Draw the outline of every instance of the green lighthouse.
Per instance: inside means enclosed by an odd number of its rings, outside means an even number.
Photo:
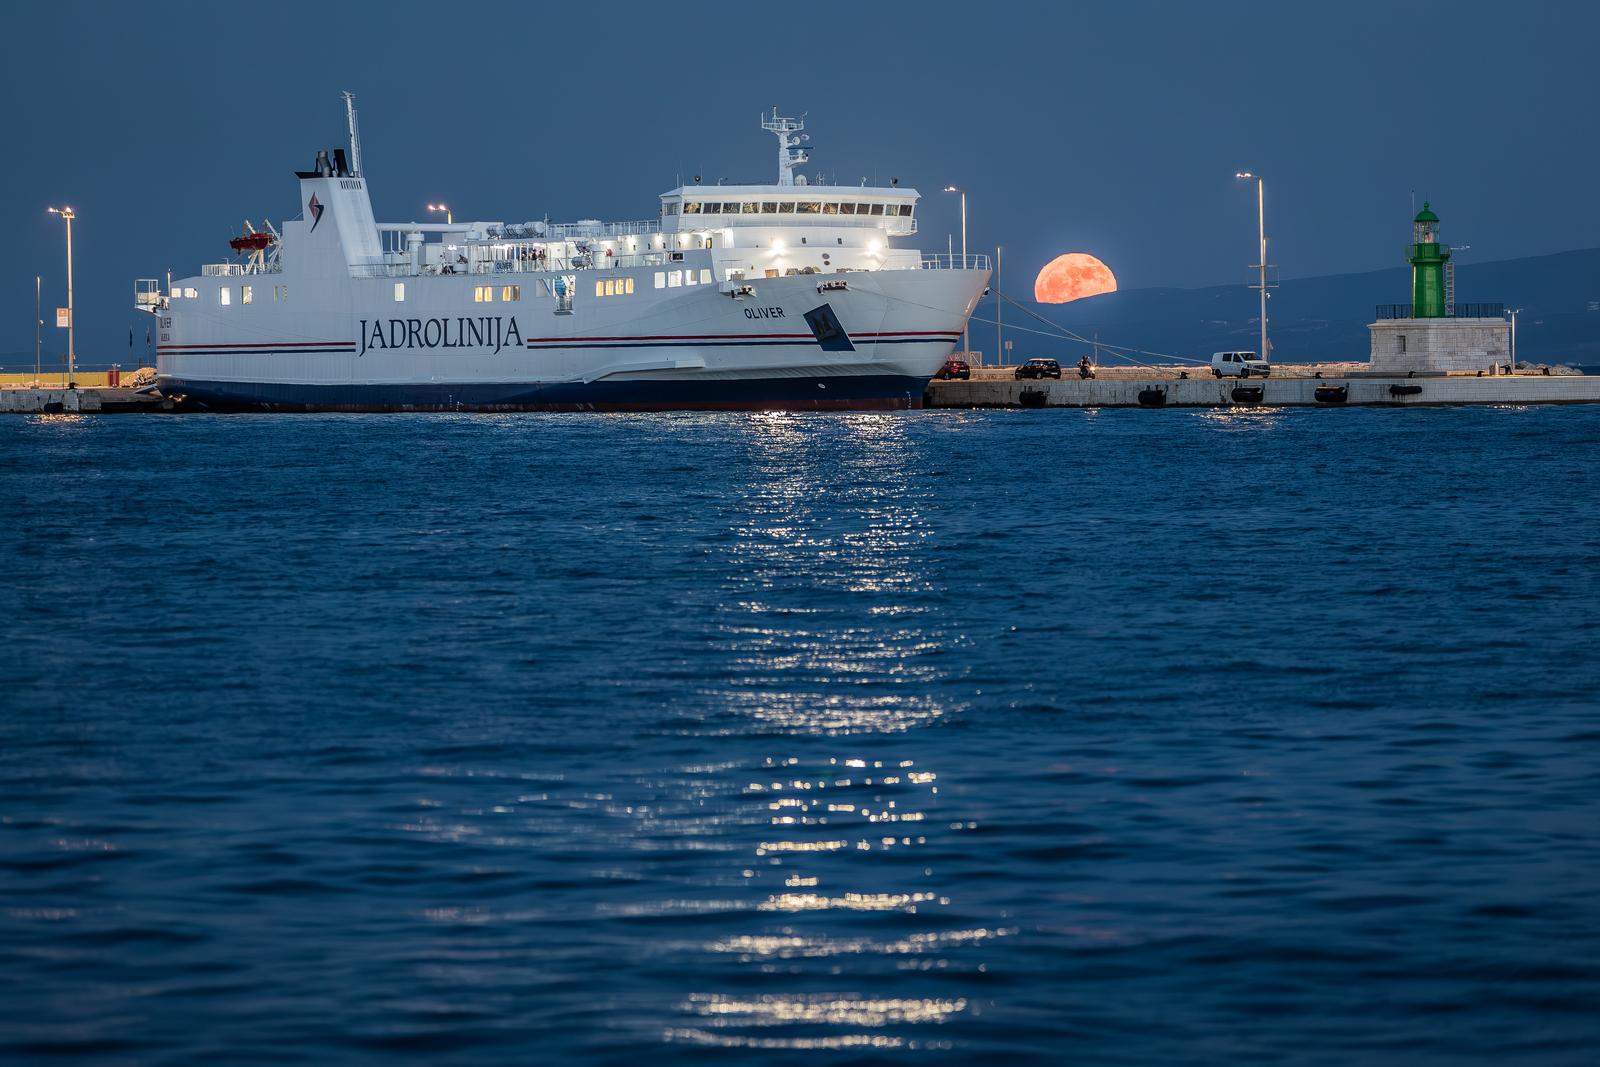
[[[1413,269],[1412,303],[1411,316],[1415,318],[1441,318],[1446,316],[1445,287],[1445,267],[1450,255],[1449,249],[1441,246],[1438,241],[1439,218],[1425,201],[1423,209],[1414,219],[1413,242],[1409,249],[1408,257]]]

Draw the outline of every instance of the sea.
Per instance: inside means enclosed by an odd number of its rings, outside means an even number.
[[[927,411],[881,414],[14,416],[0,424],[0,1058],[15,1064],[706,1064],[1595,1063],[1600,1042],[1600,406],[1407,409]]]

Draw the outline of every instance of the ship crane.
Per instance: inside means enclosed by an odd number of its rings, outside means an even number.
[[[244,234],[230,239],[229,244],[236,254],[250,254],[244,268],[247,273],[262,273],[276,268],[279,252],[280,236],[268,220],[263,219],[263,229],[258,231],[247,218],[244,222]]]

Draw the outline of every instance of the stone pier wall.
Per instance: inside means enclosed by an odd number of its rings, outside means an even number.
[[[1369,325],[1371,339],[1370,370],[1377,372],[1405,372],[1474,371],[1486,369],[1491,365],[1506,366],[1510,361],[1510,322],[1500,318],[1458,318],[1454,319],[1404,319],[1380,320]]]

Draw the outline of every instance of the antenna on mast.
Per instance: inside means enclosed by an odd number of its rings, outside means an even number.
[[[779,161],[778,186],[793,186],[797,184],[793,169],[810,161],[809,149],[802,146],[802,142],[809,141],[809,135],[802,133],[804,129],[804,115],[800,119],[779,116],[775,105],[769,118],[764,112],[761,117],[762,128],[774,133],[779,138]],[[798,184],[806,184],[802,175]]]
[[[342,94],[346,104],[348,128],[350,145],[350,162],[351,176],[358,177],[362,175],[362,167],[358,126],[357,111],[354,102],[354,94],[348,90]]]

